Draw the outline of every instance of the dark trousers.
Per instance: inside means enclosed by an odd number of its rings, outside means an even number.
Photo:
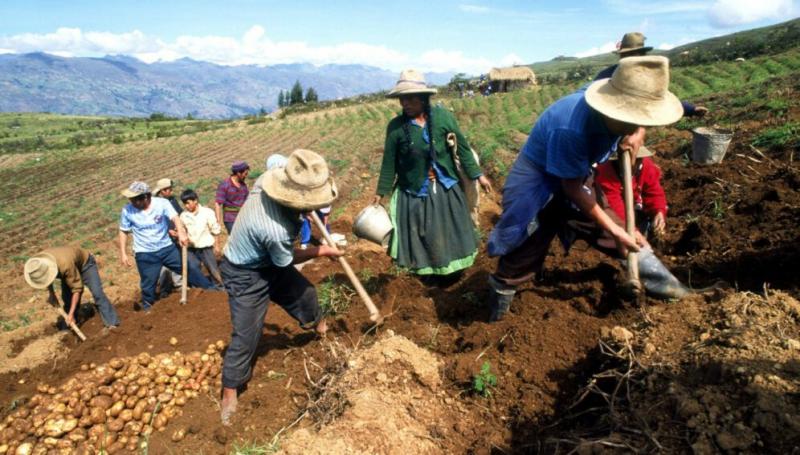
[[[105,326],[117,326],[121,323],[115,309],[105,294],[102,285],[95,259],[93,255],[89,255],[88,260],[81,270],[81,278],[85,287],[89,288],[95,304],[98,309]],[[62,280],[61,284],[62,298],[65,312],[69,313],[72,297],[72,291]]]
[[[249,380],[252,373],[252,364],[256,349],[261,338],[263,326],[269,300],[274,301],[300,323],[301,327],[307,329],[315,327],[322,317],[314,286],[292,266],[282,267],[269,266],[257,269],[244,268],[231,263],[224,257],[219,264],[227,293],[228,293],[232,327],[231,341],[224,356],[222,383],[225,388],[237,388],[243,385]]]
[[[563,195],[556,195],[538,214],[539,227],[520,245],[505,255],[501,256],[498,262],[497,270],[493,277],[502,284],[513,287],[531,280],[536,274],[541,272],[547,253],[554,238],[559,235],[568,245],[578,239],[582,239],[594,248],[612,257],[619,257],[618,251],[614,248],[599,246],[598,241],[604,238],[608,239],[610,244],[614,240],[600,227],[581,213],[578,209],[573,207]]]
[[[193,258],[199,263],[202,263],[206,267],[212,278],[222,285],[222,279],[218,264],[212,247],[207,247],[205,248],[189,248],[188,251]]]
[[[179,250],[173,244],[160,250],[153,252],[139,252],[135,254],[136,265],[140,276],[140,284],[142,296],[142,309],[148,310],[156,300],[156,287],[162,266],[178,274],[182,273],[181,255]],[[188,276],[188,285],[205,289],[214,288],[213,284],[202,274],[200,268],[193,262],[187,260]]]
[[[223,221],[224,227],[225,225],[226,230],[229,235],[233,232],[232,231],[235,221]]]

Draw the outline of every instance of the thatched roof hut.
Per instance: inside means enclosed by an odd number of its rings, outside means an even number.
[[[527,82],[532,84],[536,84],[536,78],[532,69],[527,66],[513,66],[515,67],[499,68],[492,68],[489,73],[489,79],[492,81],[504,81]]]
[[[520,88],[532,85],[536,85],[536,78],[535,74],[531,68],[527,66],[513,66],[515,67],[497,68],[492,68],[489,72],[488,78],[492,87],[493,91],[508,91],[516,88]]]

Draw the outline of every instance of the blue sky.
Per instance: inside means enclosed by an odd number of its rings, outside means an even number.
[[[186,57],[227,65],[308,62],[316,64],[335,63],[367,64],[394,70],[412,66],[427,71],[485,72],[492,66],[547,60],[558,55],[586,55],[610,51],[626,31],[643,31],[653,47],[667,48],[697,40],[788,20],[798,16],[796,0],[685,0],[653,2],[645,0],[557,1],[456,1],[406,0],[399,2],[351,1],[285,1],[229,0],[224,2],[188,1],[3,0],[0,4],[0,53],[43,51],[65,56],[131,55],[148,62]]]

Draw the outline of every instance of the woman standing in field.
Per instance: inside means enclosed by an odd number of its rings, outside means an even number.
[[[387,97],[399,99],[403,112],[389,122],[387,129],[383,159],[374,204],[379,204],[383,196],[391,193],[390,214],[394,230],[388,252],[397,264],[420,275],[446,276],[462,270],[472,265],[477,252],[477,239],[464,194],[458,183],[456,165],[446,143],[447,133],[454,133],[457,140],[457,153],[467,177],[479,182],[487,191],[491,189],[490,182],[482,173],[453,115],[442,106],[431,106],[429,97],[437,91],[427,86],[421,73],[414,70],[405,70]]]

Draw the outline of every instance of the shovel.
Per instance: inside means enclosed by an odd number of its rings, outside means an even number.
[[[187,298],[188,276],[187,271],[188,267],[187,263],[188,247],[182,244],[181,249],[182,275],[181,286],[181,293],[180,304],[184,306],[187,302]]]
[[[348,263],[343,256],[339,256],[338,259],[346,274],[356,290],[359,296],[367,308],[370,314],[370,320],[378,324],[382,323],[383,317],[377,308]],[[311,211],[310,214],[312,219],[317,226],[327,242],[330,246],[335,247],[335,244],[329,234],[325,226],[320,219],[315,211]]]
[[[625,150],[621,150],[619,153],[623,170],[623,187],[625,208],[626,228],[628,235],[634,238],[636,229],[634,207],[632,180],[632,172],[630,154]],[[628,290],[638,298],[641,296],[642,286],[639,277],[638,256],[636,252],[628,250],[627,257],[627,281],[625,285]]]
[[[68,323],[68,325],[73,332],[78,336],[81,341],[85,341],[86,337],[74,322],[72,323]],[[62,318],[63,318],[66,324],[69,317],[65,311],[58,305],[54,305],[54,307]]]

